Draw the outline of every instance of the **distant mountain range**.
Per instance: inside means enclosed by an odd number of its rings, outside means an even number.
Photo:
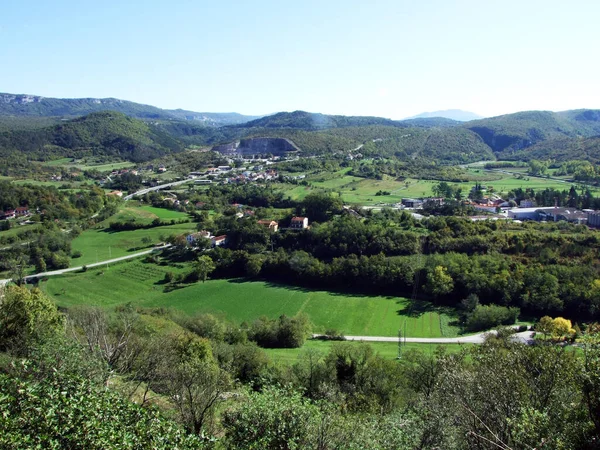
[[[0,115],[39,117],[73,117],[85,115],[95,112],[110,110],[123,113],[131,117],[142,119],[174,120],[193,121],[210,126],[222,126],[242,123],[259,118],[261,116],[246,116],[236,113],[210,113],[196,112],[179,109],[173,110],[167,110],[151,106],[113,98],[98,99],[94,98],[67,99],[49,98],[32,95],[0,93]]]
[[[444,118],[453,120],[463,122],[480,119],[484,117],[475,113],[458,109],[451,109],[447,110],[443,110],[430,112],[426,112],[410,117],[404,120],[430,118]]]
[[[74,157],[91,154],[107,154],[134,161],[144,161],[167,153],[181,151],[191,144],[209,147],[235,143],[248,138],[280,138],[288,140],[305,155],[334,154],[347,154],[358,148],[363,155],[393,157],[403,160],[419,158],[442,163],[466,163],[486,159],[555,159],[559,161],[574,159],[600,160],[600,110],[576,110],[559,112],[529,111],[477,120],[462,121],[444,117],[419,117],[403,120],[394,120],[378,117],[329,115],[302,111],[282,112],[263,117],[218,113],[199,113],[181,110],[167,110],[116,99],[54,99],[23,95],[0,94],[0,156],[19,152],[28,154],[30,159],[47,159],[62,155]]]

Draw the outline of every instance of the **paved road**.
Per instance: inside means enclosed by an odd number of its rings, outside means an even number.
[[[484,342],[485,333],[476,334],[467,336],[452,338],[403,338],[403,341],[410,343],[444,344],[480,344]],[[371,336],[345,336],[346,340],[354,341],[375,342],[398,342],[399,338],[397,337]],[[515,333],[514,338],[524,343],[529,343],[532,337],[532,331],[527,331],[525,332]],[[313,335],[313,337],[317,337],[320,335]]]
[[[170,247],[170,244],[159,247],[155,247],[149,250],[144,251],[128,255],[121,257],[90,264],[86,265],[89,268],[106,265],[125,260],[134,258],[152,253],[153,251]],[[59,275],[70,272],[81,270],[83,266],[79,266],[77,267],[72,267],[65,269],[40,273],[32,275],[26,276],[24,280],[30,280],[36,278]],[[4,279],[0,281],[0,286],[8,283],[11,279]]]
[[[122,198],[125,200],[129,200],[135,196],[139,195],[143,195],[149,192],[158,190],[174,186],[176,186],[193,181],[195,180],[191,179],[187,179],[185,180],[179,181],[156,186],[150,188],[146,188],[129,195],[128,195]]]

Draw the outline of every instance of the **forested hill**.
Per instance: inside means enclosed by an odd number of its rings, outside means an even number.
[[[378,117],[362,116],[350,116],[328,115],[317,113],[311,113],[303,111],[295,111],[293,112],[282,112],[238,125],[242,128],[287,128],[309,130],[314,130],[358,126],[381,125],[401,127],[407,127],[400,122]]]
[[[119,112],[132,117],[141,119],[186,120],[202,123],[209,126],[221,126],[241,123],[258,118],[255,116],[246,116],[236,113],[206,113],[190,111],[180,109],[172,110],[167,110],[152,106],[113,98],[106,98],[102,99],[92,98],[69,99],[51,98],[29,95],[20,95],[4,93],[0,93],[0,116],[33,117],[56,117],[71,118],[96,112],[109,110]]]
[[[159,157],[167,153],[180,151],[184,148],[181,143],[170,135],[154,126],[117,112],[106,111],[92,114],[45,128],[30,130],[19,130],[0,133],[0,153],[6,155],[16,152],[26,153],[31,159],[47,159],[61,156],[78,157],[93,155],[109,155],[132,161],[144,161]]]
[[[532,111],[522,112],[479,120],[467,122],[464,127],[478,134],[489,147],[496,153],[502,152],[509,153],[525,149],[543,141],[565,138],[592,137],[590,136],[600,135],[600,110],[573,110],[555,113],[548,111]]]
[[[517,151],[507,150],[498,154],[498,157],[502,159],[523,160],[553,160],[566,162],[576,160],[585,160],[600,164],[600,136],[596,136],[589,138],[570,138],[564,137],[540,142],[526,149]]]

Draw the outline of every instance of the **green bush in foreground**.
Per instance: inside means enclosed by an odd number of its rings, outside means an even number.
[[[187,433],[175,423],[161,417],[156,410],[142,408],[108,391],[96,387],[82,379],[54,374],[40,381],[0,374],[0,449],[26,449],[33,448],[60,449],[64,448],[89,450],[114,448],[125,449],[197,449],[203,445],[200,439]]]

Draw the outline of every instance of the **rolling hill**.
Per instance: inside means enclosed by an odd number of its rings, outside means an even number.
[[[548,111],[532,111],[522,112],[464,123],[464,127],[478,134],[489,147],[496,153],[505,152],[513,152],[525,149],[543,141],[563,138],[590,137],[600,134],[600,110],[575,110],[555,113]]]
[[[8,155],[14,152],[26,153],[29,158],[41,160],[62,156],[75,157],[94,155],[108,155],[135,162],[150,160],[168,153],[183,150],[183,145],[175,138],[154,126],[117,112],[107,111],[94,113],[49,127],[31,130],[18,130],[0,133],[0,154]]]
[[[107,110],[119,112],[132,117],[142,119],[175,120],[198,122],[208,126],[221,126],[241,123],[258,118],[258,116],[246,116],[236,113],[206,113],[189,111],[180,109],[168,110],[124,100],[109,98],[100,99],[94,98],[66,99],[44,97],[31,95],[0,93],[0,116],[27,117],[54,117],[71,118]]]
[[[600,136],[586,138],[568,138],[568,137],[553,139],[540,142],[526,149],[518,151],[507,150],[498,154],[501,159],[518,160],[553,160],[561,162],[565,162],[575,160],[587,160],[596,163],[600,163]]]
[[[242,128],[287,128],[309,130],[316,130],[346,127],[375,125],[398,126],[406,126],[398,122],[380,117],[327,115],[318,113],[311,113],[303,111],[296,111],[292,112],[282,112],[244,123],[238,126]]]

